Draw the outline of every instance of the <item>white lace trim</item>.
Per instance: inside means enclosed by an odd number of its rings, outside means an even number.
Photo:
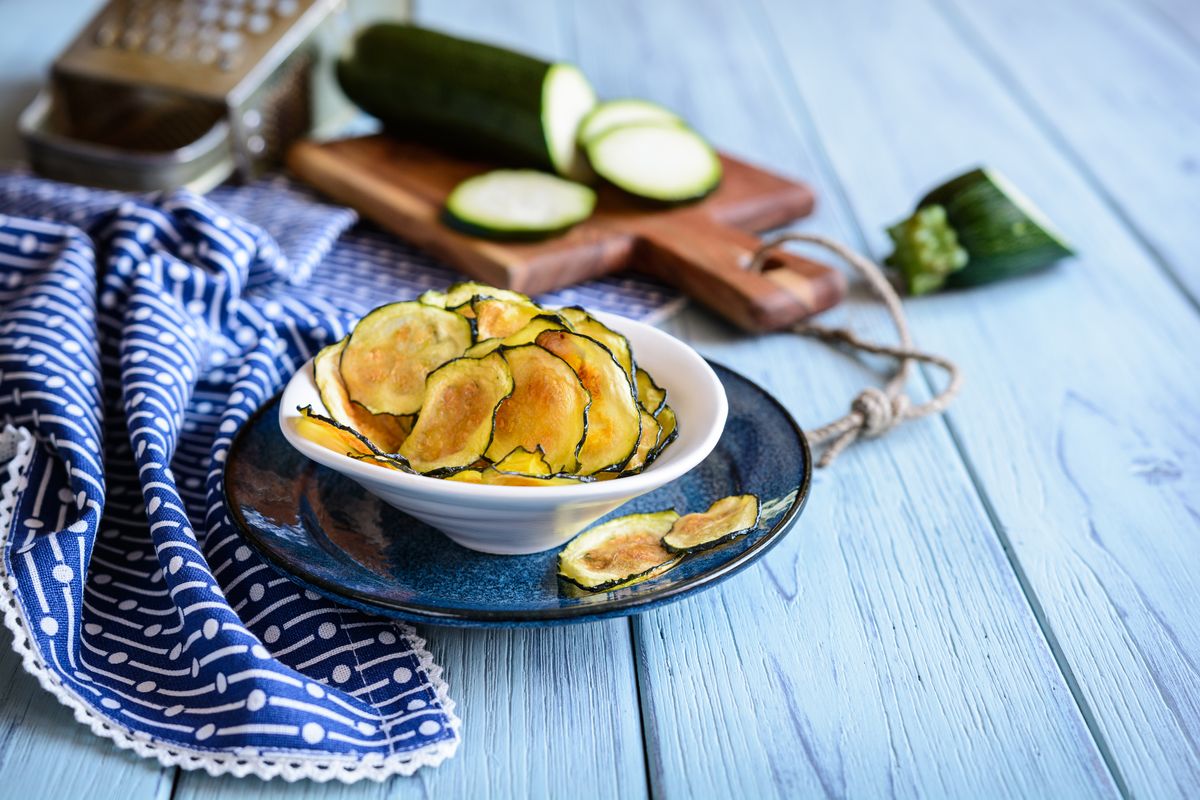
[[[361,757],[331,754],[313,755],[288,752],[249,754],[193,749],[155,741],[147,734],[129,729],[101,713],[64,683],[56,673],[46,667],[31,640],[24,612],[16,596],[16,582],[0,559],[0,603],[3,607],[5,625],[13,634],[13,649],[22,657],[24,669],[35,677],[43,688],[74,712],[75,719],[99,736],[113,740],[117,746],[147,758],[156,758],[164,767],[176,766],[189,770],[203,769],[212,776],[231,774],[240,777],[251,775],[264,779],[280,777],[289,782],[305,779],[322,782],[335,779],[348,784],[364,779],[382,781],[394,775],[410,775],[422,766],[436,766],[456,753],[459,742],[458,732],[461,724],[439,665],[435,664],[423,638],[409,625],[397,623],[403,634],[409,638],[441,706],[456,737],[412,752],[384,756],[375,752]],[[34,450],[35,439],[28,429],[6,426],[0,433],[0,459],[15,439],[15,453],[0,476],[5,476],[0,486],[0,555],[6,550],[14,512]]]

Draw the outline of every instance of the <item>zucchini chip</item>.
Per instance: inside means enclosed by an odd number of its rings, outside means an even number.
[[[410,433],[413,422],[411,417],[386,414],[374,414],[350,400],[339,370],[341,354],[348,339],[344,338],[338,342],[327,346],[320,351],[313,361],[313,374],[320,398],[333,421],[351,428],[369,440],[380,450],[390,453],[396,452]]]
[[[590,481],[587,478],[563,475],[547,476],[525,475],[500,471],[492,467],[488,467],[481,470],[473,469],[463,470],[447,476],[445,480],[492,485],[519,486],[549,486],[576,485]]]
[[[566,307],[559,310],[559,314],[566,320],[572,330],[596,340],[606,347],[621,366],[632,384],[635,374],[634,361],[631,347],[626,337],[616,332],[597,320],[580,307]]]
[[[439,308],[446,308],[446,297],[445,293],[437,290],[429,289],[417,297],[417,302]]]
[[[476,323],[476,336],[479,341],[495,338],[502,339],[521,330],[533,319],[545,313],[539,306],[527,301],[517,302],[505,299],[486,297],[477,297],[472,300],[471,305]]]
[[[664,404],[656,418],[661,430],[656,444],[647,459],[647,464],[653,462],[676,438],[678,434],[678,423],[674,410],[668,405]]]
[[[500,299],[518,303],[532,304],[532,300],[524,294],[510,290],[502,289],[474,281],[466,281],[452,284],[443,295],[443,307],[447,309],[458,309],[471,303],[474,298],[479,297]]]
[[[650,455],[653,453],[662,431],[661,427],[651,413],[641,407],[641,432],[637,448],[634,454],[621,472],[621,476],[636,474],[642,471],[650,462]]]
[[[729,541],[754,529],[759,523],[759,502],[756,496],[748,494],[723,497],[715,502],[704,512],[689,514],[678,518],[662,539],[663,545],[669,552],[683,554],[705,550]]]
[[[540,448],[533,452],[522,447],[518,447],[496,463],[494,467],[497,471],[527,476],[542,477],[550,476],[554,471],[546,460]]]
[[[513,378],[506,362],[497,352],[479,359],[461,358],[448,362],[430,373],[426,381],[424,410],[418,417],[412,432],[398,452],[419,472],[428,473],[471,466],[480,458],[492,440],[495,413],[498,406],[513,390]]]
[[[595,340],[577,333],[550,330],[542,333],[536,339],[537,344],[564,360],[575,372],[592,399],[587,414],[586,431],[578,453],[580,465],[576,472],[586,475],[609,469],[619,470],[630,460],[637,448],[641,429],[641,418],[631,383],[609,350]]]
[[[657,576],[676,564],[682,557],[665,550],[662,539],[680,517],[673,509],[652,513],[633,514],[619,517],[583,532],[565,546],[558,557],[558,576],[587,591],[602,591],[629,585]]]
[[[501,346],[516,346],[533,343],[538,335],[545,330],[568,330],[567,326],[564,320],[556,315],[543,311],[516,332],[502,339],[498,338],[484,339],[471,347],[463,354],[469,357],[481,357],[497,349]]]
[[[575,472],[579,465],[579,452],[587,431],[588,409],[592,397],[570,364],[553,353],[535,344],[529,344],[498,351],[509,365],[515,389],[497,410],[493,440],[485,455],[495,462],[518,448],[542,452],[551,472]]]
[[[639,403],[652,415],[657,416],[665,403],[667,395],[666,390],[658,386],[650,374],[644,368],[636,367],[636,381]]]
[[[298,431],[303,437],[330,450],[361,460],[369,460],[397,470],[413,473],[414,472],[403,458],[383,453],[371,442],[358,432],[334,420],[315,413],[310,406],[298,407],[301,415],[295,422]]]
[[[460,315],[415,301],[388,304],[372,311],[357,324],[342,352],[340,363],[340,371],[350,399],[361,404],[373,413],[412,414],[421,409],[425,393],[426,376],[439,366],[462,355],[473,340],[470,321]]]

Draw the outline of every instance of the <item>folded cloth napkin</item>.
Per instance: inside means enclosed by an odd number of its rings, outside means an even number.
[[[2,174],[0,182],[0,540],[4,555],[0,602],[26,669],[96,733],[165,764],[240,775],[350,781],[408,773],[454,754],[460,724],[441,674],[414,628],[348,610],[294,585],[246,547],[222,506],[222,465],[237,428],[320,347],[339,338],[370,307],[453,281],[457,276],[382,232],[355,224],[353,212],[319,204],[307,192],[280,178],[202,196],[185,192],[139,197],[63,185],[20,174]],[[602,280],[547,298],[648,318],[677,301],[671,292],[635,277]]]

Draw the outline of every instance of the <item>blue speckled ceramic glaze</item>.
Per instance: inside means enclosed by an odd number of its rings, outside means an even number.
[[[611,516],[674,507],[680,514],[704,510],[712,501],[729,494],[753,493],[762,500],[763,514],[759,529],[726,545],[689,558],[659,578],[607,593],[587,594],[562,587],[556,576],[557,550],[525,556],[488,555],[463,548],[429,526],[389,506],[338,473],[313,463],[287,443],[279,428],[274,401],[249,420],[235,440],[225,466],[225,498],[230,514],[251,545],[294,581],[343,604],[385,616],[433,624],[468,626],[541,625],[584,621],[642,612],[712,585],[751,563],[788,531],[805,505],[811,479],[811,458],[805,437],[788,412],[758,385],[724,367],[713,365],[726,390],[730,414],[720,442],[709,457],[685,476],[616,510]]]

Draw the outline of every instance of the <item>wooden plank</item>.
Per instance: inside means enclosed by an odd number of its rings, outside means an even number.
[[[12,634],[0,625],[0,782],[5,798],[65,798],[86,797],[90,800],[165,800],[169,797],[174,769],[162,770],[157,761],[142,759],[96,736],[88,728],[74,721],[71,711],[40,687],[34,678],[23,670],[20,657],[12,648]]]
[[[817,478],[809,508],[797,528],[757,567],[708,593],[635,620],[653,792],[666,797],[745,796],[1112,796],[1116,792],[943,424],[934,421],[908,426],[887,443],[863,447]],[[576,4],[580,62],[606,96],[643,95],[676,108],[721,147],[816,183],[821,209],[809,227],[852,240],[854,227],[800,130],[777,73],[779,66],[764,59],[764,33],[749,26],[741,4]],[[706,353],[768,386],[803,422],[814,423],[842,413],[850,397],[874,378],[839,355],[792,337],[740,338],[706,315],[691,313],[678,328]],[[878,333],[884,330],[878,310],[854,301],[846,309],[853,323]],[[792,3],[787,13],[800,25],[805,18]],[[828,68],[812,73],[835,83]]]
[[[1200,422],[1195,405],[1200,369],[1200,323],[1192,308],[1086,180],[931,5],[916,3],[895,7],[859,0],[824,6],[823,14],[797,18],[784,3],[773,3],[761,28],[773,33],[849,201],[878,255],[888,252],[882,227],[904,213],[924,188],[969,165],[982,162],[1000,168],[1035,199],[1081,249],[1081,258],[1042,274],[983,289],[916,300],[908,304],[922,344],[963,361],[970,387],[950,413],[951,428],[981,489],[1005,547],[1011,551],[1086,713],[1122,783],[1134,795],[1187,798],[1200,792],[1200,697],[1196,692],[1200,654],[1200,619],[1193,611],[1200,588],[1200,513]],[[1146,186],[1156,186],[1157,173],[1145,174]]]
[[[1200,49],[1176,36],[1142,6],[1122,0],[1071,0],[1049,3],[1033,0],[1010,0],[1001,4],[948,1],[941,5],[948,20],[1013,93],[1054,142],[1154,252],[1200,303],[1200,227],[1194,223],[1200,215],[1200,56]]]
[[[1192,47],[1198,56],[1200,56],[1200,6],[1190,0],[1143,0],[1143,7],[1153,15],[1157,14],[1160,22],[1168,33],[1177,36],[1186,44]]]
[[[459,754],[436,769],[423,769],[410,778],[395,778],[381,786],[367,781],[348,787],[337,784],[301,785],[210,777],[203,773],[183,773],[176,791],[176,800],[264,800],[278,797],[337,798],[501,798],[516,797],[577,798],[583,785],[593,797],[645,797],[646,779],[628,623],[622,619],[592,625],[506,631],[481,631],[434,628],[423,629],[437,663],[442,664],[465,725]]]

